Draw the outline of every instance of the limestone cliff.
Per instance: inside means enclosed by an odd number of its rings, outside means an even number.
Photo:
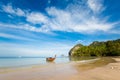
[[[83,46],[82,44],[78,44],[74,46],[69,52],[69,56],[73,56],[74,52],[78,49]]]

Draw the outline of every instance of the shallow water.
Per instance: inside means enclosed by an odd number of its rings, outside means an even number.
[[[48,64],[48,62],[46,62],[46,58],[0,58],[0,68],[3,68],[16,67],[29,66],[34,65],[41,65]],[[69,62],[69,58],[68,57],[64,57],[62,58],[55,58],[57,59],[53,62],[56,63],[64,63]]]
[[[73,61],[80,61],[82,63],[92,62],[90,61],[96,59],[96,57],[78,57],[80,58],[72,57],[73,58],[65,57],[57,57],[54,62],[46,62],[46,58],[0,58],[0,68],[5,68],[20,67],[30,66],[37,65],[44,65],[52,63],[58,64],[56,63],[67,63]],[[90,66],[90,65],[94,66],[105,65],[111,62],[115,62],[109,57],[105,58],[101,58],[100,60],[98,60],[92,64],[88,64],[85,66]]]

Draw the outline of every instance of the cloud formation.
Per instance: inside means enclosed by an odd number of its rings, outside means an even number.
[[[23,37],[10,34],[2,33],[0,33],[0,37],[8,38],[21,40],[32,41],[36,41],[33,39]]]
[[[4,12],[12,14],[19,16],[25,16],[25,13],[22,9],[18,8],[13,8],[11,4],[9,4],[5,6],[4,4],[2,7]]]
[[[73,7],[72,5],[72,7],[69,11],[69,9],[65,11],[64,10],[60,10],[53,7],[52,7],[48,9],[47,10],[48,14],[53,17],[51,20],[50,29],[54,31],[62,31],[75,32],[85,33],[84,32],[88,33],[86,32],[90,33],[96,31],[107,31],[111,29],[115,24],[116,23],[107,23],[105,17],[103,21],[102,20],[92,14],[91,14],[89,10],[84,11],[80,10],[82,11],[77,11],[75,8],[76,6]],[[79,7],[76,8],[79,9]]]
[[[41,13],[35,12],[31,12],[33,13],[27,14],[26,19],[27,21],[32,23],[34,24],[38,24],[45,23],[43,24],[47,23],[47,17],[45,16]]]
[[[104,0],[88,0],[87,3],[90,9],[95,13],[96,13],[100,12],[104,10],[103,1]]]
[[[14,25],[16,24],[10,24],[0,23],[0,26],[5,27],[13,28],[18,29],[27,30],[27,31],[40,32],[46,32],[44,31],[40,28],[38,28],[34,26],[32,26],[28,24],[20,24]]]
[[[3,11],[11,14],[15,14],[16,15],[25,17],[27,22],[30,22],[29,23],[25,23],[23,25],[19,25],[19,27],[17,28],[31,31],[40,32],[44,32],[44,33],[56,31],[73,32],[83,33],[85,34],[92,33],[100,31],[105,32],[109,32],[119,23],[109,23],[107,19],[107,17],[100,17],[101,14],[104,9],[105,11],[105,8],[103,4],[103,0],[83,0],[79,1],[75,0],[75,2],[70,4],[64,9],[59,9],[53,6],[51,7],[46,8],[46,14],[44,14],[40,12],[30,12],[26,10],[23,10],[19,8],[13,8],[11,4],[10,6],[9,3],[6,7],[4,4],[3,9]],[[40,24],[40,26],[38,29],[37,27],[30,24],[28,24],[30,23],[35,24]],[[12,24],[13,25],[8,24],[12,27],[16,27],[16,28],[18,27]]]

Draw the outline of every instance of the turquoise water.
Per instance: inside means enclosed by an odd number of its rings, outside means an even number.
[[[16,67],[29,66],[34,65],[41,65],[48,64],[48,62],[46,62],[46,58],[0,58],[0,68],[3,68]],[[69,58],[65,57],[67,58],[55,58],[57,59],[53,62],[56,63],[64,63],[69,62]]]

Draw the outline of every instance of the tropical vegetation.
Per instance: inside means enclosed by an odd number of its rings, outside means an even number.
[[[120,56],[120,39],[116,39],[118,40],[112,40],[104,42],[101,42],[95,41],[91,44],[87,46],[81,45],[83,44],[79,44],[75,45],[71,50],[70,49],[69,56],[76,56],[77,57],[86,56],[84,57],[89,56]]]

